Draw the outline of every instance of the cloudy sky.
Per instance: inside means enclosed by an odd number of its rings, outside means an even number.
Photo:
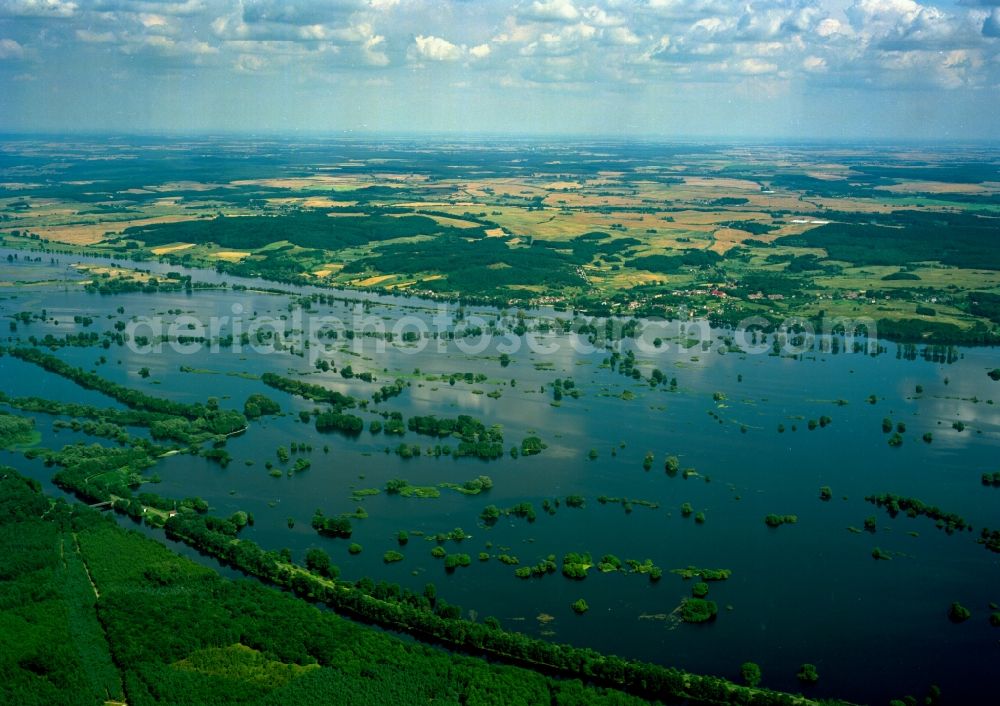
[[[409,133],[416,132],[740,138],[996,139],[1000,123],[1000,0],[573,0],[0,0],[0,131],[233,131]]]

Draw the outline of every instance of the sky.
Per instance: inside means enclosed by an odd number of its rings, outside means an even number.
[[[1000,0],[747,0],[153,0],[0,0],[0,132],[425,134],[539,136],[590,135],[623,138],[675,138],[845,140],[996,140],[1000,125]]]

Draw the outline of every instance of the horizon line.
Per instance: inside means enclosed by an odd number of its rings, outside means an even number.
[[[108,129],[53,130],[22,130],[0,127],[0,140],[22,140],[34,138],[62,139],[75,138],[165,139],[208,138],[225,139],[246,138],[292,139],[305,137],[330,140],[370,139],[393,140],[433,139],[443,141],[472,142],[490,140],[509,142],[533,142],[552,141],[567,144],[589,141],[611,143],[663,144],[780,145],[860,145],[883,146],[924,145],[1000,147],[1000,138],[902,137],[895,138],[854,136],[809,137],[801,136],[730,136],[687,134],[668,135],[657,133],[638,133],[630,135],[604,133],[570,132],[565,133],[426,130],[403,131],[296,129],[197,129],[120,131]]]

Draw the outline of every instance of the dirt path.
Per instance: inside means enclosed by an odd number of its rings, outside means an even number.
[[[77,534],[73,533],[72,535],[74,543],[74,547],[75,551],[80,558],[82,564],[88,580],[94,593],[96,599],[100,599],[100,594],[98,589],[92,578],[89,568],[86,561],[81,552]]]

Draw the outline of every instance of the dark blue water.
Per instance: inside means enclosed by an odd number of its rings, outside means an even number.
[[[1000,527],[1000,491],[980,485],[981,472],[1000,470],[1000,386],[984,374],[999,364],[993,349],[964,349],[954,364],[898,360],[892,344],[885,355],[807,353],[802,359],[719,352],[721,331],[711,333],[708,350],[669,345],[669,350],[636,354],[645,373],[654,365],[678,380],[678,390],[653,389],[602,366],[607,351],[574,352],[566,336],[553,336],[561,351],[550,356],[521,349],[503,369],[494,347],[475,355],[455,345],[381,349],[372,338],[333,352],[334,363],[376,373],[376,384],[316,371],[307,359],[286,353],[176,352],[168,345],[155,355],[140,355],[124,347],[62,348],[57,355],[123,384],[184,402],[217,397],[223,406],[240,408],[248,394],[261,391],[279,402],[285,415],[252,423],[250,431],[226,445],[234,459],[228,468],[182,454],[165,459],[154,469],[163,482],[148,489],[169,496],[202,495],[221,516],[242,508],[256,517],[244,535],[271,549],[290,547],[299,559],[310,546],[324,547],[349,579],[369,575],[415,588],[433,581],[443,597],[481,618],[494,614],[507,627],[645,660],[736,678],[742,661],[759,662],[768,687],[800,691],[794,675],[802,662],[815,663],[822,679],[806,693],[878,703],[940,683],[949,703],[980,703],[998,663],[1000,631],[988,625],[989,602],[1000,602],[1000,560],[966,534],[947,536],[926,519],[893,518],[863,500],[867,494],[888,492],[915,497],[961,515],[977,527]],[[400,375],[411,387],[380,407],[412,414],[470,415],[503,427],[507,447],[536,432],[549,446],[540,456],[491,461],[424,457],[405,460],[385,451],[401,439],[363,432],[357,440],[318,433],[296,415],[317,406],[240,375],[270,371],[291,375],[363,398]],[[288,315],[291,296],[225,291],[103,297],[81,293],[74,285],[0,288],[0,317],[44,308],[61,323],[33,323],[3,337],[74,332],[73,313],[92,315],[97,332],[135,316],[232,316],[234,303],[262,317]],[[666,571],[690,565],[732,569],[732,579],[710,584],[721,613],[711,625],[686,625],[670,616],[692,585],[669,572],[657,584],[638,574],[602,574],[594,568],[582,583],[555,574],[524,581],[495,559],[500,552],[518,556],[523,566],[571,551],[652,561]],[[115,406],[114,402],[6,356],[0,359],[3,392]],[[354,501],[352,489],[381,488],[392,477],[420,485],[467,481],[483,473],[494,479],[491,492],[470,497],[445,489],[437,500],[380,495]],[[314,509],[337,515],[362,505],[369,519],[354,521],[354,536],[365,551],[350,557],[345,540],[321,538],[308,525]],[[436,544],[416,534],[446,532],[460,526],[472,537],[445,549],[472,555],[474,564],[449,575],[430,551]],[[402,316],[433,317],[436,303],[372,297],[367,314],[391,325]],[[281,468],[274,450],[293,441],[312,444],[311,469],[291,477],[270,478],[264,461]],[[503,506],[532,501],[538,520],[505,519],[487,529],[476,518],[487,503]],[[49,279],[61,265],[1,263],[0,281]],[[583,394],[553,407],[548,383],[571,376]],[[543,514],[540,502],[570,494],[586,496],[586,507]],[[385,566],[381,557],[404,528],[411,534],[402,562]],[[47,480],[53,470],[7,451],[0,460]],[[903,446],[891,449],[880,426],[884,416],[906,424]],[[50,417],[36,415],[45,446],[84,438],[63,430],[53,437]],[[699,474],[669,478],[662,468],[668,453]],[[974,618],[958,626],[946,619],[952,600],[971,608]],[[466,370],[488,376],[481,384],[427,379]],[[600,505],[598,495],[649,500],[659,507]],[[798,523],[770,530],[762,520],[767,513],[798,515]],[[354,304],[317,305],[317,313],[349,318]],[[706,515],[703,526],[680,514],[685,501]],[[878,518],[878,531],[854,533],[870,514]],[[568,604],[582,596],[591,609],[580,618]],[[830,426],[808,431],[807,420],[831,416]],[[435,441],[409,433],[401,440],[427,447]],[[893,554],[891,562],[871,559],[875,546]],[[823,485],[833,488],[832,501],[817,499]],[[641,467],[648,450],[656,456],[650,472]],[[479,308],[468,311],[493,319],[499,312]],[[495,557],[482,564],[475,559],[480,550]],[[195,280],[208,281],[217,274],[196,272]]]

